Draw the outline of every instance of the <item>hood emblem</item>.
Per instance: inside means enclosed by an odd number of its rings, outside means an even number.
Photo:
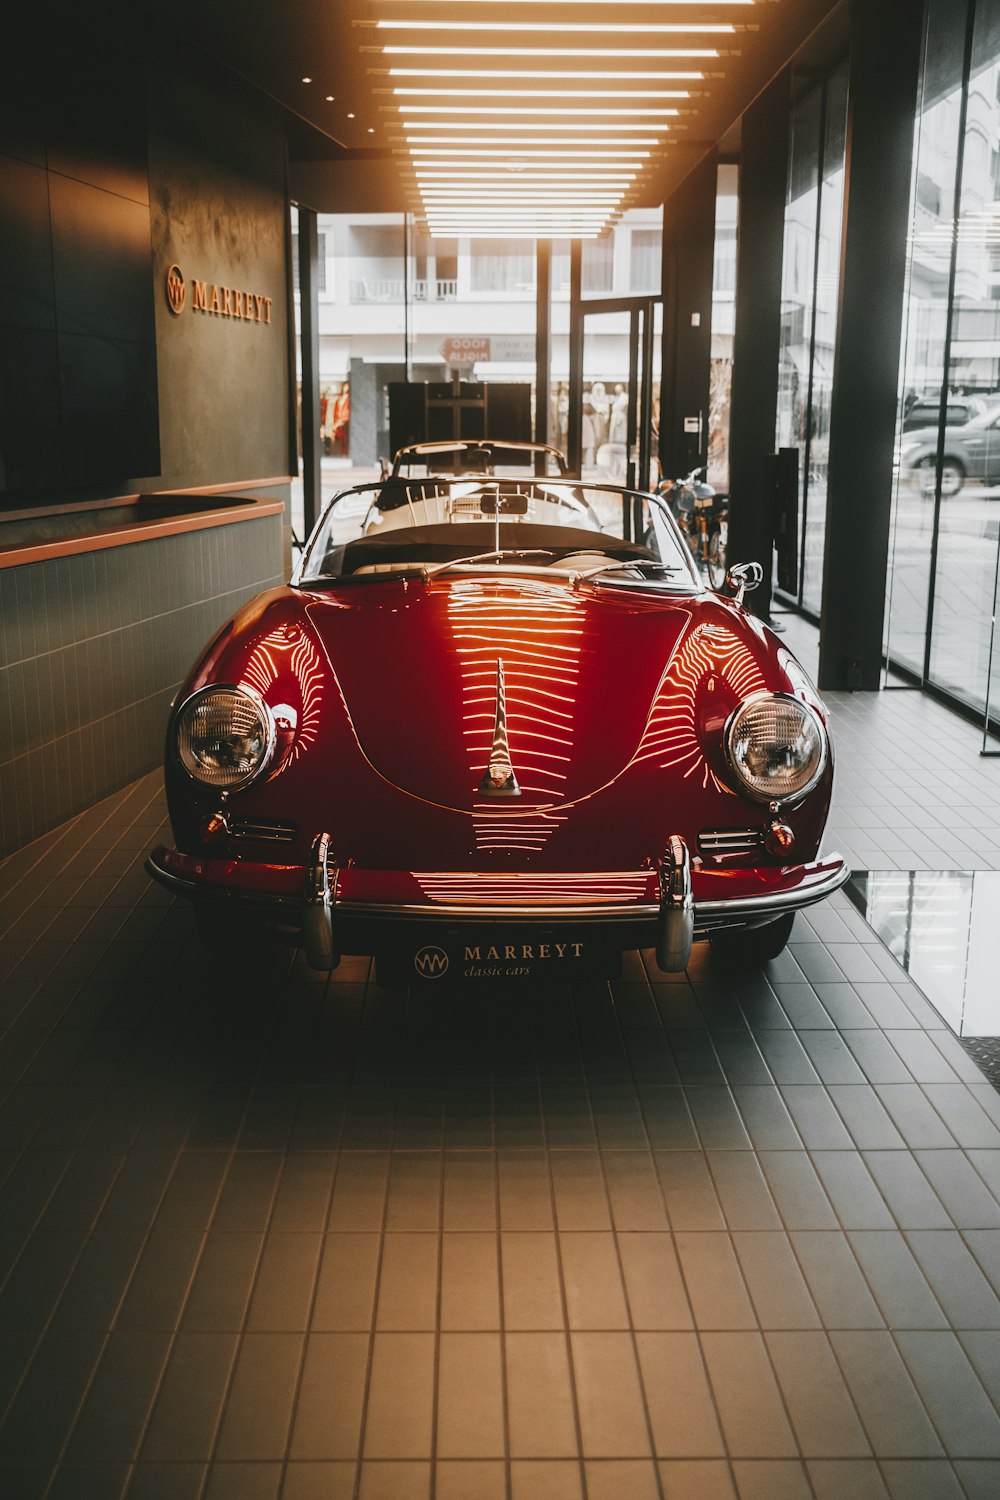
[[[516,778],[511,760],[506,725],[505,682],[503,659],[497,660],[496,714],[494,734],[488,764],[478,789],[478,795],[489,797],[512,797],[522,795]]]

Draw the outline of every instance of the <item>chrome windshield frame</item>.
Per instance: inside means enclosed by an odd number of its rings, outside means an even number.
[[[424,498],[418,492],[423,488],[433,492],[426,498],[440,498],[443,487],[474,485],[478,479],[491,486],[508,484],[522,492],[531,492],[539,501],[558,504],[559,500],[545,494],[545,490],[571,488],[582,492],[580,509],[575,514],[583,521],[592,509],[584,496],[591,494],[617,498],[619,514],[624,501],[640,501],[649,506],[672,541],[678,570],[684,572],[684,592],[700,592],[706,588],[666,501],[656,494],[611,484],[591,482],[563,476],[540,476],[527,479],[500,478],[490,475],[464,475],[453,479],[437,476],[412,480],[371,481],[339,491],[331,497],[308,538],[289,581],[291,587],[308,588],[311,584],[327,585],[356,575],[313,572],[310,566],[318,540],[324,535],[332,510],[352,496],[369,496],[374,503],[387,484],[402,485],[418,494],[408,495],[405,503],[411,506]],[[588,525],[579,529],[593,531],[595,542],[602,538],[627,541],[619,532]],[[411,576],[423,566],[418,561],[400,566],[399,573]],[[646,578],[639,587],[664,587],[660,581]],[[385,579],[392,576],[389,571],[371,576]],[[364,513],[366,518],[373,508],[370,504]],[[556,567],[551,570],[557,577],[560,570]],[[365,524],[364,518],[359,518],[359,527]]]

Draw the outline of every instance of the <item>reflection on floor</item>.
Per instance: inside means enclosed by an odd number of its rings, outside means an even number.
[[[1000,873],[956,871],[855,871],[846,891],[874,931],[956,1033],[963,1037],[1000,1037]]]
[[[151,775],[0,864],[0,1492],[6,1500],[626,1500],[993,1500],[1000,1492],[1000,1098],[844,894],[798,918],[787,953],[758,971],[727,968],[699,944],[686,976],[660,976],[648,955],[631,954],[621,983],[417,995],[378,988],[365,961],[349,960],[327,981],[281,953],[268,968],[220,970],[206,962],[188,909],[148,883],[141,860],[164,826],[159,777]],[[974,729],[913,694],[834,696],[840,774],[831,834],[863,868],[922,868],[1000,869],[1000,762],[979,762]]]

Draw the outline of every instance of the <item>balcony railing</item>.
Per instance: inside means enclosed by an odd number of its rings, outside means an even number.
[[[405,282],[403,278],[366,278],[351,280],[349,286],[350,302],[355,303],[379,303],[383,304],[402,303],[404,299]],[[415,302],[448,302],[457,300],[458,284],[456,279],[418,279],[410,283],[410,298]]]

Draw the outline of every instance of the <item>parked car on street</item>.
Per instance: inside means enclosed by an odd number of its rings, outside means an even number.
[[[945,427],[941,467],[941,495],[950,498],[960,491],[968,478],[989,485],[1000,484],[1000,407],[994,406],[960,426]],[[934,425],[903,433],[896,455],[902,477],[916,483],[925,495],[934,495],[937,482],[939,430]]]
[[[915,398],[905,410],[903,425],[904,432],[926,427],[937,427],[940,413],[940,395]],[[946,423],[950,426],[960,426],[987,410],[990,403],[979,396],[949,396],[946,408]]]

